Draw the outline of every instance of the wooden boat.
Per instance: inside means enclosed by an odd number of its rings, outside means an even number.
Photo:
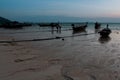
[[[108,37],[112,31],[107,27],[108,28],[105,28],[98,32],[99,33],[101,37]]]
[[[80,26],[76,26],[73,24],[72,23],[73,28],[72,26],[73,31],[77,31],[75,32],[81,31],[85,31],[85,30],[87,26],[87,24],[85,25]]]

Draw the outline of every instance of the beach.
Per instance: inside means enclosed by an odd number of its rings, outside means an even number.
[[[25,36],[27,35],[22,36],[22,34],[0,34],[0,40],[3,41],[12,41],[14,42],[6,43],[0,43],[0,80],[119,80],[120,78],[120,48],[120,41],[119,43],[120,37],[120,31],[118,30],[112,30],[112,33],[111,33],[109,38],[102,39],[98,33],[84,35],[85,33],[78,35],[72,35],[72,31],[63,31],[62,34],[56,34],[56,31],[53,35],[48,35],[51,32],[45,33],[47,36],[42,36],[44,35],[40,33],[36,33],[36,35],[42,35],[40,36],[34,36],[34,34],[30,33],[30,36]],[[32,39],[47,38],[49,37],[64,36],[64,40],[61,39],[63,38],[55,38],[50,40],[36,41],[31,41],[15,42],[13,41],[27,39],[31,39],[32,35]],[[95,31],[93,30],[92,29],[92,33]]]

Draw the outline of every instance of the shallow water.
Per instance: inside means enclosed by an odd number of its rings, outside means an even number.
[[[72,33],[72,29],[71,31],[72,27],[70,23],[68,24],[64,24],[66,23],[62,24],[61,23],[62,27],[61,31],[62,29],[61,33],[56,31],[56,28],[55,31],[52,32],[51,28],[49,26],[47,27],[40,27],[36,25],[35,25],[28,27],[23,27],[23,29],[6,29],[0,28],[0,33],[1,37],[2,35],[14,37],[16,39],[36,39],[41,38],[39,39],[44,38],[52,37],[61,36],[71,36],[73,32]],[[95,33],[94,28],[94,23],[89,23],[87,29],[86,28],[86,33],[89,33],[87,34],[91,33]],[[113,30],[120,30],[120,24],[116,23],[117,24],[113,23],[109,23],[109,28]],[[102,23],[101,25],[101,29],[102,28],[106,27],[107,24],[106,23]],[[84,32],[82,33],[78,33],[80,34],[84,34]]]

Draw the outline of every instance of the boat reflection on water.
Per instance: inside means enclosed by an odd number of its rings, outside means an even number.
[[[101,29],[95,29],[95,33],[98,33],[100,30]]]
[[[98,40],[101,44],[108,43],[111,39],[112,38],[108,36],[106,37],[100,37]]]
[[[82,30],[76,31],[73,30],[73,34],[75,34],[86,33],[86,30]]]

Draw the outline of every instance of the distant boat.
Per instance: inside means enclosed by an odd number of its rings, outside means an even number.
[[[55,27],[59,25],[59,23],[39,23],[38,25],[41,27],[49,27],[47,26]]]
[[[12,22],[10,22],[2,25],[3,28],[14,29],[20,29],[24,27],[25,26],[32,26],[32,24],[30,23],[20,23],[16,21]]]
[[[98,32],[99,33],[101,37],[108,37],[112,31],[107,27],[108,28],[105,28]]]
[[[47,27],[52,25],[49,23],[39,23],[38,25],[41,27]]]

